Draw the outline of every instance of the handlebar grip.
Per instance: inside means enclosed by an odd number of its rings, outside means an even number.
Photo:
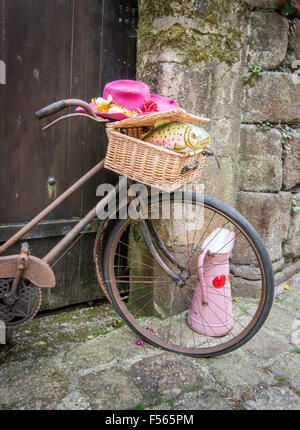
[[[35,117],[40,120],[58,112],[64,109],[68,106],[65,100],[61,100],[61,101],[56,102],[47,106],[36,112],[35,113]]]

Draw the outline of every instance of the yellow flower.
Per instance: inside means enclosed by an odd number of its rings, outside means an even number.
[[[288,291],[289,289],[290,291],[290,288],[287,284],[286,286],[285,284],[284,289]]]

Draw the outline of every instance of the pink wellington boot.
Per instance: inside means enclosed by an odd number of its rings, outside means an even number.
[[[214,337],[226,335],[233,327],[232,301],[231,290],[229,264],[229,258],[233,248],[235,240],[235,233],[226,229],[218,228],[212,232],[208,238],[204,241],[201,253],[198,260],[198,279],[197,286],[195,290],[187,321],[190,328],[198,333]]]

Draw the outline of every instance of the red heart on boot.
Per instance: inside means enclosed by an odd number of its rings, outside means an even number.
[[[221,288],[225,285],[226,281],[226,276],[224,275],[220,275],[222,276],[215,277],[212,282],[213,286],[216,288]]]

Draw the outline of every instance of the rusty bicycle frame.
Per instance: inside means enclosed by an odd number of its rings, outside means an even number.
[[[50,250],[46,256],[40,259],[30,254],[29,244],[25,243],[21,245],[21,251],[19,255],[0,256],[0,279],[3,278],[14,278],[11,290],[6,296],[6,304],[13,305],[17,299],[17,287],[21,278],[27,279],[39,288],[51,288],[55,287],[56,283],[55,275],[50,265],[74,240],[86,227],[93,219],[97,217],[97,212],[103,210],[107,204],[119,191],[119,185],[117,185],[105,196],[98,203],[84,218],[80,220],[70,232]],[[185,268],[179,265],[174,258],[170,255],[159,237],[151,220],[140,220],[141,230],[150,251],[162,268],[172,279],[179,286],[183,286],[186,280],[182,275]],[[4,254],[8,250],[30,231],[92,177],[104,168],[104,159],[97,164],[61,195],[15,234],[0,246],[0,255]],[[98,123],[106,124],[108,120],[98,118],[89,104],[81,100],[73,99],[69,99],[54,103],[46,107],[35,113],[36,119],[43,119],[68,107],[74,106],[78,106],[82,107],[86,110],[87,114],[75,113],[62,116],[43,128],[43,132],[60,121],[67,118],[81,117],[88,118]],[[173,272],[161,258],[155,248],[153,240],[171,264],[175,266],[177,270],[177,275]]]
[[[75,238],[96,216],[96,209],[100,203],[100,209],[104,208],[114,191],[112,190],[106,195],[98,205],[94,208],[81,220],[75,226],[45,257],[41,259],[31,256],[27,244],[24,244],[20,256],[14,256],[0,257],[0,278],[7,278],[14,277],[15,279],[12,290],[14,296],[19,278],[24,277],[40,288],[50,288],[54,287],[56,283],[54,274],[49,265]],[[104,167],[104,160],[102,160],[67,190],[1,246],[0,247],[0,256],[4,253],[30,231],[77,190]],[[58,112],[63,109],[70,106],[80,106],[87,110],[87,114],[71,114],[61,117],[42,129],[44,131],[61,120],[71,117],[83,116],[99,123],[105,123],[108,121],[97,118],[89,104],[83,101],[74,99],[70,99],[55,103],[35,113],[37,119],[41,119]],[[22,262],[25,254],[27,256],[26,261]]]

